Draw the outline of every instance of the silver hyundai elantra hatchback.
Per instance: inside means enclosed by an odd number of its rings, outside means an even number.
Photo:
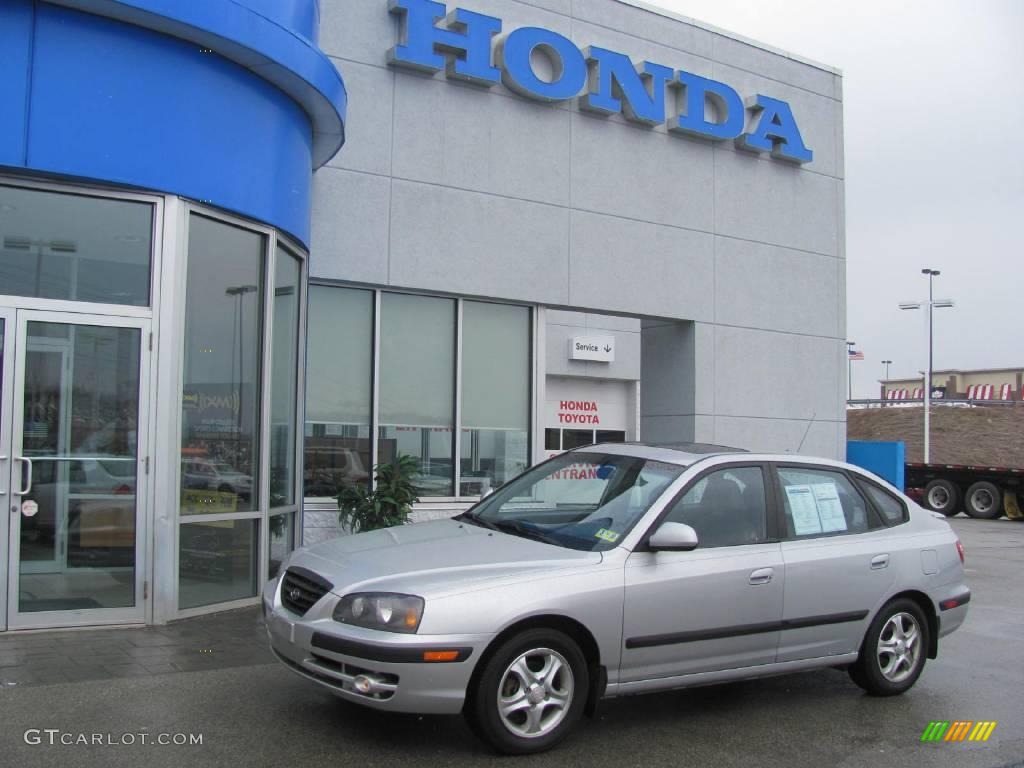
[[[294,552],[265,591],[264,610],[272,650],[287,667],[348,700],[383,710],[420,713],[463,713],[479,736],[502,753],[525,754],[552,748],[603,698],[829,667],[847,668],[854,682],[872,695],[889,696],[909,690],[938,650],[938,640],[963,623],[971,594],[964,582],[963,548],[947,522],[872,475],[844,463],[785,455],[758,455],[699,445],[664,447],[608,443],[564,453],[523,473],[454,519],[398,527],[337,539]]]

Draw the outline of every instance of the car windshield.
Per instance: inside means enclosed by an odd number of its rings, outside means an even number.
[[[686,467],[632,456],[582,452],[573,452],[561,455],[530,470],[493,493],[460,518],[466,521],[523,537],[584,551],[603,551],[615,548],[669,484],[681,474]]]

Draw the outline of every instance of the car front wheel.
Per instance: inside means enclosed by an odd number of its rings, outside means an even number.
[[[504,642],[487,661],[473,691],[469,691],[465,714],[471,726],[480,738],[502,753],[522,755],[541,752],[550,749],[563,739],[579,720],[585,705],[590,685],[586,661],[577,643],[561,631],[534,628]]]
[[[910,599],[898,599],[887,604],[879,613],[868,629],[858,659],[849,669],[852,680],[872,696],[890,696],[902,694],[913,686],[923,670],[929,645],[928,624],[920,607]]]

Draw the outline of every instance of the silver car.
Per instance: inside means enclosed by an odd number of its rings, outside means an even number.
[[[502,753],[539,753],[553,746],[603,698],[829,667],[846,668],[855,683],[877,697],[899,694],[913,686],[943,637],[964,622],[970,593],[964,582],[963,548],[948,524],[875,476],[843,463],[784,455],[758,455],[699,445],[667,447],[595,445],[563,454],[527,471],[455,519],[404,526],[342,538],[296,551],[265,592],[264,608],[272,650],[287,667],[349,701],[384,710],[420,713],[463,713],[477,734]]]

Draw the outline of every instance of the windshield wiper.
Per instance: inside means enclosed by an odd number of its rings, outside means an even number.
[[[474,513],[468,511],[456,516],[452,519],[462,522],[467,522],[474,525],[496,531],[502,530],[495,524],[478,516]]]
[[[494,524],[497,529],[504,532],[530,539],[557,546],[565,546],[555,538],[532,526],[528,526],[521,521],[517,520],[501,520]]]

